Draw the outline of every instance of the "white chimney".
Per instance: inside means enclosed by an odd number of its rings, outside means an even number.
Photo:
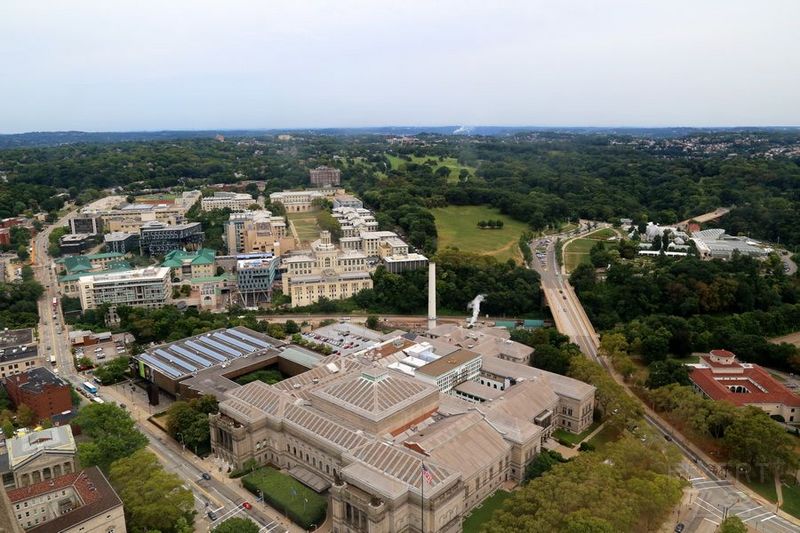
[[[432,329],[436,327],[436,274],[435,263],[430,262],[428,272],[428,330]]]

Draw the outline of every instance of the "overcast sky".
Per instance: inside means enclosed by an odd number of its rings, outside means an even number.
[[[0,133],[51,130],[123,131],[128,130],[270,128],[418,125],[661,126],[800,125],[800,0],[596,0],[453,1],[153,0],[1,0],[0,5]]]

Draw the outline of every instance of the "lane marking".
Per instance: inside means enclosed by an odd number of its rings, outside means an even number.
[[[744,522],[745,522],[765,516],[772,514],[774,514],[770,512],[765,512],[758,515],[755,515],[751,517],[741,520]]]

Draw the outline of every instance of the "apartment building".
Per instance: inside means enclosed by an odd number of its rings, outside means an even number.
[[[82,233],[86,234],[95,235],[103,233],[103,223],[102,218],[99,214],[93,213],[82,214],[75,215],[75,216],[69,220],[70,233],[74,234],[78,234]]]
[[[310,182],[313,187],[328,187],[340,184],[340,170],[338,169],[326,166],[320,166],[310,170]]]
[[[203,211],[209,211],[217,209],[229,209],[233,211],[246,211],[252,205],[256,203],[255,199],[251,195],[246,193],[242,193],[218,191],[212,197],[203,197],[201,201],[201,207]]]
[[[160,222],[154,221],[145,223],[141,228],[139,244],[142,255],[164,255],[173,250],[180,249],[196,250],[200,248],[204,240],[204,235],[200,222],[171,225]]]
[[[122,305],[137,307],[158,308],[168,303],[171,297],[172,287],[169,267],[150,267],[148,268],[119,272],[102,273],[89,275],[82,277],[78,280],[78,290],[83,310],[94,309],[103,304]]]
[[[333,300],[347,298],[364,289],[372,288],[371,268],[366,255],[360,252],[342,250],[332,243],[330,232],[324,230],[320,235],[320,239],[311,244],[311,248],[283,258],[281,263],[286,267],[283,276],[283,293],[290,296],[293,307],[307,305],[318,301],[322,296]]]

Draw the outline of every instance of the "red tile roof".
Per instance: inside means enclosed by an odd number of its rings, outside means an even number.
[[[716,350],[711,350],[711,355],[714,355],[720,357],[735,357],[735,354],[727,350],[721,349],[714,349]]]
[[[743,368],[742,374],[716,374],[720,377],[735,378],[718,381],[711,368],[694,368],[690,373],[690,378],[706,395],[715,400],[724,400],[739,406],[751,404],[772,403],[778,403],[794,407],[800,407],[800,397],[777,381],[767,372],[757,365]],[[750,393],[732,393],[725,384],[734,385],[746,385]],[[768,392],[763,392],[747,380],[756,383]]]

